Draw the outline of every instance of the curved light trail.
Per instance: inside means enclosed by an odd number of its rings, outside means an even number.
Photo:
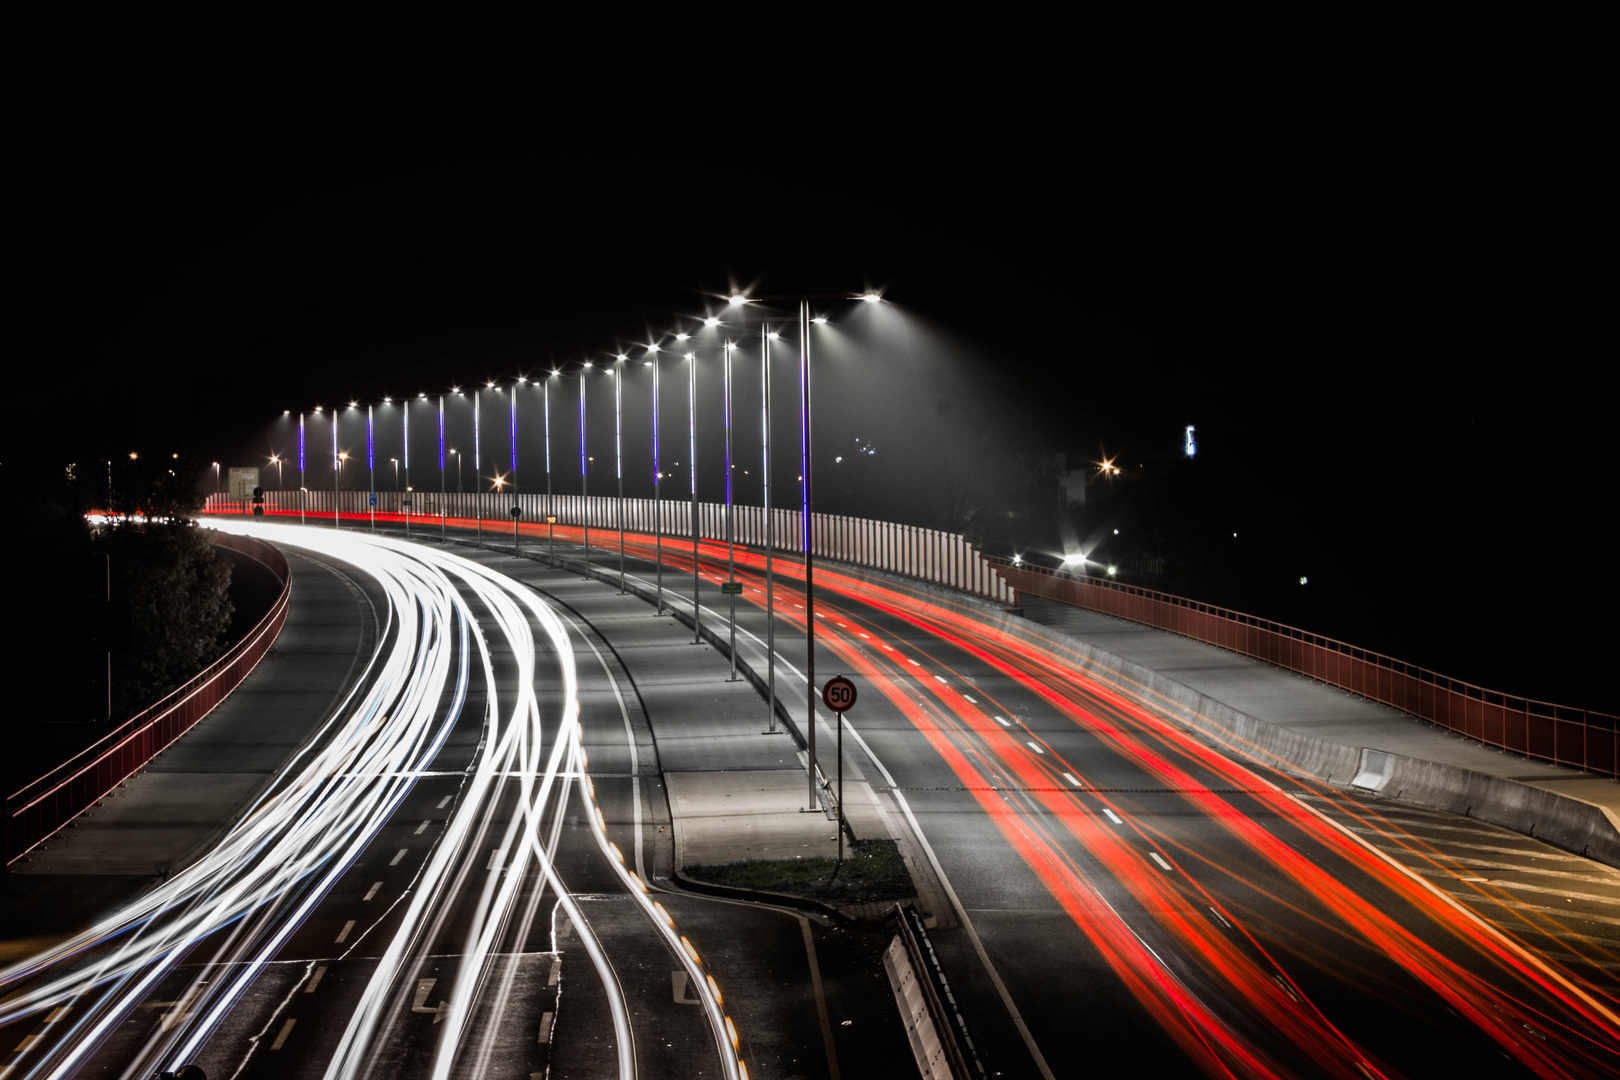
[[[436,843],[326,1070],[327,1078],[375,1076],[400,981],[413,977],[425,950],[448,932],[446,910],[473,874],[482,874],[431,1066],[435,1079],[486,1072],[488,1049],[467,1044],[473,1010],[490,987],[506,1000],[497,952],[514,931],[527,936],[544,890],[520,888],[534,866],[572,922],[609,997],[620,1078],[635,1077],[634,1033],[614,970],[553,862],[564,809],[580,779],[593,838],[673,955],[687,968],[709,1020],[723,1076],[745,1077],[733,1025],[695,952],[609,839],[588,778],[573,650],[568,629],[536,594],[457,555],[394,539],[312,528],[229,521],[215,524],[343,560],[369,572],[388,597],[386,620],[365,671],[339,708],[216,848],[136,902],[66,942],[0,971],[0,990],[15,989],[0,1010],[0,1024],[71,1004],[71,1023],[49,1025],[49,1043],[30,1047],[28,1077],[69,1077],[85,1066],[110,1034],[181,964],[195,964],[197,947],[209,942],[208,969],[231,974],[208,985],[193,979],[186,1019],[155,1031],[122,1075],[134,1080],[193,1058],[283,945],[390,819],[461,717],[475,663],[485,679],[482,742],[442,837]],[[494,869],[475,869],[501,797],[515,789],[522,809],[501,829]],[[503,702],[497,690],[492,644],[499,638],[517,666],[517,691]],[[535,688],[549,678],[560,684],[561,716],[543,718]]]

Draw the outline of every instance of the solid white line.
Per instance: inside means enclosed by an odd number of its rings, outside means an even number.
[[[271,1050],[277,1050],[281,1049],[296,1022],[296,1019],[288,1019],[285,1023],[280,1032],[270,1047]]]
[[[1123,820],[1110,808],[1105,807],[1104,812],[1113,823],[1120,825],[1124,824]]]
[[[348,920],[338,935],[335,939],[334,943],[343,943],[356,924],[356,920]]]
[[[1063,775],[1071,784],[1077,788],[1083,787],[1082,783],[1069,772],[1064,772]]]
[[[1161,869],[1168,871],[1172,869],[1171,865],[1156,851],[1150,851],[1148,855],[1159,865]]]
[[[368,901],[372,899],[384,883],[379,881],[373,884],[363,898],[363,900]]]
[[[407,853],[407,849],[399,849],[398,851],[389,864],[391,866],[398,865]]]

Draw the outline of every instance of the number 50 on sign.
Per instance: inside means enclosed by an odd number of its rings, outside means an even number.
[[[825,683],[822,689],[823,700],[827,707],[838,713],[842,713],[852,708],[855,704],[857,695],[855,686],[851,680],[843,676],[836,676]]]

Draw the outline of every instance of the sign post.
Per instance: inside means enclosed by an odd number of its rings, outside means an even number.
[[[843,713],[854,706],[857,699],[857,691],[853,682],[840,674],[828,680],[821,689],[825,705],[836,713],[837,720],[836,755],[838,760],[837,779],[838,826],[838,849],[837,864],[841,866],[843,857],[845,822],[843,799],[843,768],[842,745]]]
[[[555,557],[554,526],[558,519],[556,514],[548,514],[545,519],[548,526],[549,554],[549,559],[552,566],[556,566]]]

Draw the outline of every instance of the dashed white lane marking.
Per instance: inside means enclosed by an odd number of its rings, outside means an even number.
[[[432,822],[424,819],[414,832],[414,835],[420,835],[428,828],[431,823]]]
[[[1114,823],[1118,825],[1124,825],[1123,821],[1112,809],[1105,807],[1104,812],[1109,819]]]
[[[284,1024],[270,1048],[272,1051],[281,1049],[296,1022],[296,1019],[288,1019]]]
[[[342,929],[335,939],[335,943],[343,943],[356,924],[356,920],[349,920],[344,925]]]
[[[859,633],[859,636],[864,639],[870,639],[870,635],[863,633]]]
[[[391,866],[398,865],[407,853],[407,849],[399,849],[398,851],[389,864]]]
[[[363,900],[368,901],[372,899],[382,886],[384,882],[378,881],[373,884],[363,898]]]
[[[1159,865],[1161,869],[1168,871],[1172,869],[1171,865],[1157,852],[1150,851],[1148,855]]]
[[[314,973],[304,991],[306,993],[313,993],[317,987],[327,970],[327,966],[321,965],[316,968]]]
[[[437,804],[436,809],[444,809],[450,802],[453,797],[447,795]]]
[[[24,1037],[16,1048],[16,1052],[20,1053],[26,1051],[37,1041],[42,1037],[38,1034],[31,1034]]]
[[[1039,744],[1033,741],[1028,741],[1026,744],[1038,754],[1044,755],[1045,751],[1041,748]]]
[[[73,1006],[60,1006],[52,1011],[46,1018],[44,1022],[49,1023],[58,1022],[63,1019]]]
[[[492,849],[488,858],[485,869],[490,870],[495,868],[500,855],[499,849]]]
[[[1219,922],[1228,929],[1232,928],[1230,923],[1215,909],[1212,907],[1209,909]]]
[[[993,718],[1005,727],[1010,727],[1010,724],[1004,717],[997,715]]]
[[[539,1028],[539,1035],[538,1042],[543,1045],[549,1043],[554,1016],[554,1012],[547,1012],[543,1013]]]
[[[907,659],[908,662],[915,666],[920,666],[920,663],[914,659],[908,658]]]
[[[978,703],[976,699],[969,695],[963,694],[964,699],[969,702],[974,704]]]
[[[880,646],[887,651],[893,652],[894,650],[893,648],[885,644]]]
[[[947,680],[943,677],[936,675],[933,677],[940,683],[945,685],[949,685]]]
[[[1063,775],[1074,787],[1079,788],[1083,786],[1080,780],[1079,780],[1069,772],[1064,772]]]
[[[816,612],[816,617],[821,618],[825,618],[825,615],[819,612],[817,614]]]

